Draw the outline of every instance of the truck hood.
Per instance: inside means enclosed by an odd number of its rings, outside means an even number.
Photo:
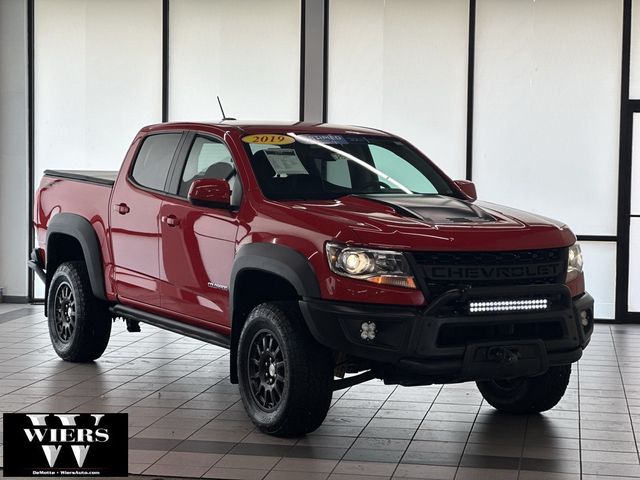
[[[534,214],[486,202],[473,202],[442,195],[385,195],[353,195],[331,200],[282,202],[292,209],[292,215],[312,218],[304,218],[306,224],[334,224],[339,230],[348,226],[356,238],[356,242],[374,247],[412,250],[440,250],[479,251],[514,250],[561,247],[573,244],[577,239],[565,224]]]

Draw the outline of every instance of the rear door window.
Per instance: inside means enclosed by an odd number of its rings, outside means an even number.
[[[140,149],[135,162],[131,176],[141,186],[161,191],[165,189],[165,186],[173,158],[182,135],[182,133],[173,133],[169,134],[158,134],[147,137],[144,141]]]

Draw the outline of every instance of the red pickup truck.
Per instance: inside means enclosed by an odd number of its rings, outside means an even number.
[[[82,362],[99,358],[107,347],[113,319],[123,318],[132,332],[143,322],[229,348],[231,382],[238,383],[246,411],[259,428],[272,435],[291,436],[315,430],[326,417],[333,391],[378,377],[388,384],[413,385],[475,381],[484,398],[499,410],[516,413],[539,412],[553,407],[564,396],[573,364],[589,342],[593,327],[593,299],[584,289],[581,252],[575,236],[565,224],[525,212],[476,200],[475,186],[469,181],[452,181],[424,155],[399,137],[375,129],[311,124],[223,123],[166,123],[143,128],[134,139],[119,172],[46,171],[37,193],[34,216],[38,244],[28,263],[46,284],[46,311],[53,348],[64,360]]]

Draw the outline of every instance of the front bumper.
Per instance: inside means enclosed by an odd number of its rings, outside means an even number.
[[[590,339],[593,328],[593,299],[587,292],[572,299],[566,285],[553,285],[475,288],[445,292],[427,307],[380,306],[369,304],[340,303],[318,300],[301,300],[300,306],[306,322],[312,334],[318,342],[334,350],[365,362],[389,382],[405,384],[438,383],[537,375],[545,372],[549,366],[569,364],[579,360]],[[550,299],[550,306],[546,311],[504,312],[489,314],[470,314],[467,306],[470,301],[508,300],[523,297],[542,297]],[[374,340],[363,340],[360,335],[362,322],[375,322],[377,332]],[[496,357],[496,348],[513,352],[517,360],[503,361]]]

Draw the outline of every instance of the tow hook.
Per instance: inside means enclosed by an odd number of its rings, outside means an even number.
[[[508,347],[492,347],[488,349],[487,356],[488,360],[508,365],[514,364],[518,361],[519,357],[517,350],[515,351]]]

